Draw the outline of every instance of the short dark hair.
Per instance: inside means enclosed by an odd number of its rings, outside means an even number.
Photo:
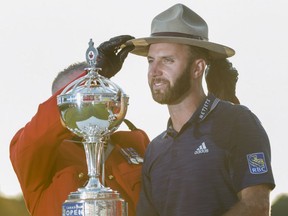
[[[53,94],[59,89],[59,85],[60,81],[66,79],[67,75],[69,74],[73,74],[75,72],[82,71],[86,70],[84,69],[90,66],[85,62],[80,62],[72,64],[63,70],[59,72],[52,83],[52,94]]]
[[[204,59],[206,62],[206,64],[209,64],[209,53],[208,53],[209,51],[203,48],[193,46],[189,46],[190,54],[191,54],[191,58],[194,60],[200,58]]]

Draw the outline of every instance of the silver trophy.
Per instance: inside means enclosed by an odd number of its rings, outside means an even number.
[[[83,138],[83,143],[85,151],[89,180],[85,187],[80,188],[76,191],[69,194],[67,199],[62,206],[62,216],[124,216],[128,215],[128,204],[121,198],[119,193],[101,184],[100,179],[100,167],[104,168],[103,163],[101,158],[103,154],[103,145],[109,137],[109,135],[117,129],[123,121],[127,111],[128,101],[128,96],[124,93],[120,87],[108,79],[102,76],[98,73],[101,68],[96,68],[96,59],[99,52],[94,48],[94,44],[91,39],[86,54],[86,60],[90,66],[87,70],[87,75],[79,78],[67,86],[57,98],[57,104],[60,110],[62,120],[66,127],[75,134]]]

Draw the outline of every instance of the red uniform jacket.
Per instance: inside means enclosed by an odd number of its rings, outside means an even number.
[[[26,126],[17,132],[11,142],[10,149],[10,158],[14,169],[18,177],[29,212],[34,216],[61,216],[63,202],[67,199],[68,195],[72,192],[83,186],[88,181],[86,160],[82,144],[73,143],[66,140],[71,140],[74,136],[69,130],[62,126],[58,109],[56,102],[56,95],[54,95],[43,103],[39,105],[37,113]],[[121,147],[133,147],[142,158],[149,141],[145,132],[139,129],[131,131],[119,131],[111,135],[111,142],[115,146],[105,163],[105,177],[106,185],[120,193],[124,200],[128,202],[129,216],[134,215],[141,185],[140,179],[141,171],[141,165],[137,165],[129,164],[120,152]]]

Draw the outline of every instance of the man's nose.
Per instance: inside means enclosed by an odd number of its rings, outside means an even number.
[[[150,64],[149,68],[149,72],[151,74],[149,75],[156,76],[162,75],[161,65],[159,63],[155,62],[152,64]]]

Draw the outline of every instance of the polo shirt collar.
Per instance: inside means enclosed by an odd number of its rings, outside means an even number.
[[[213,94],[209,93],[208,95],[202,103],[188,121],[183,127],[184,128],[185,126],[194,122],[198,123],[202,121],[214,110],[218,103],[219,103],[220,99],[215,97]],[[175,131],[172,125],[172,123],[171,118],[169,118],[165,135],[169,135],[173,137],[175,137],[178,133],[179,132]]]

